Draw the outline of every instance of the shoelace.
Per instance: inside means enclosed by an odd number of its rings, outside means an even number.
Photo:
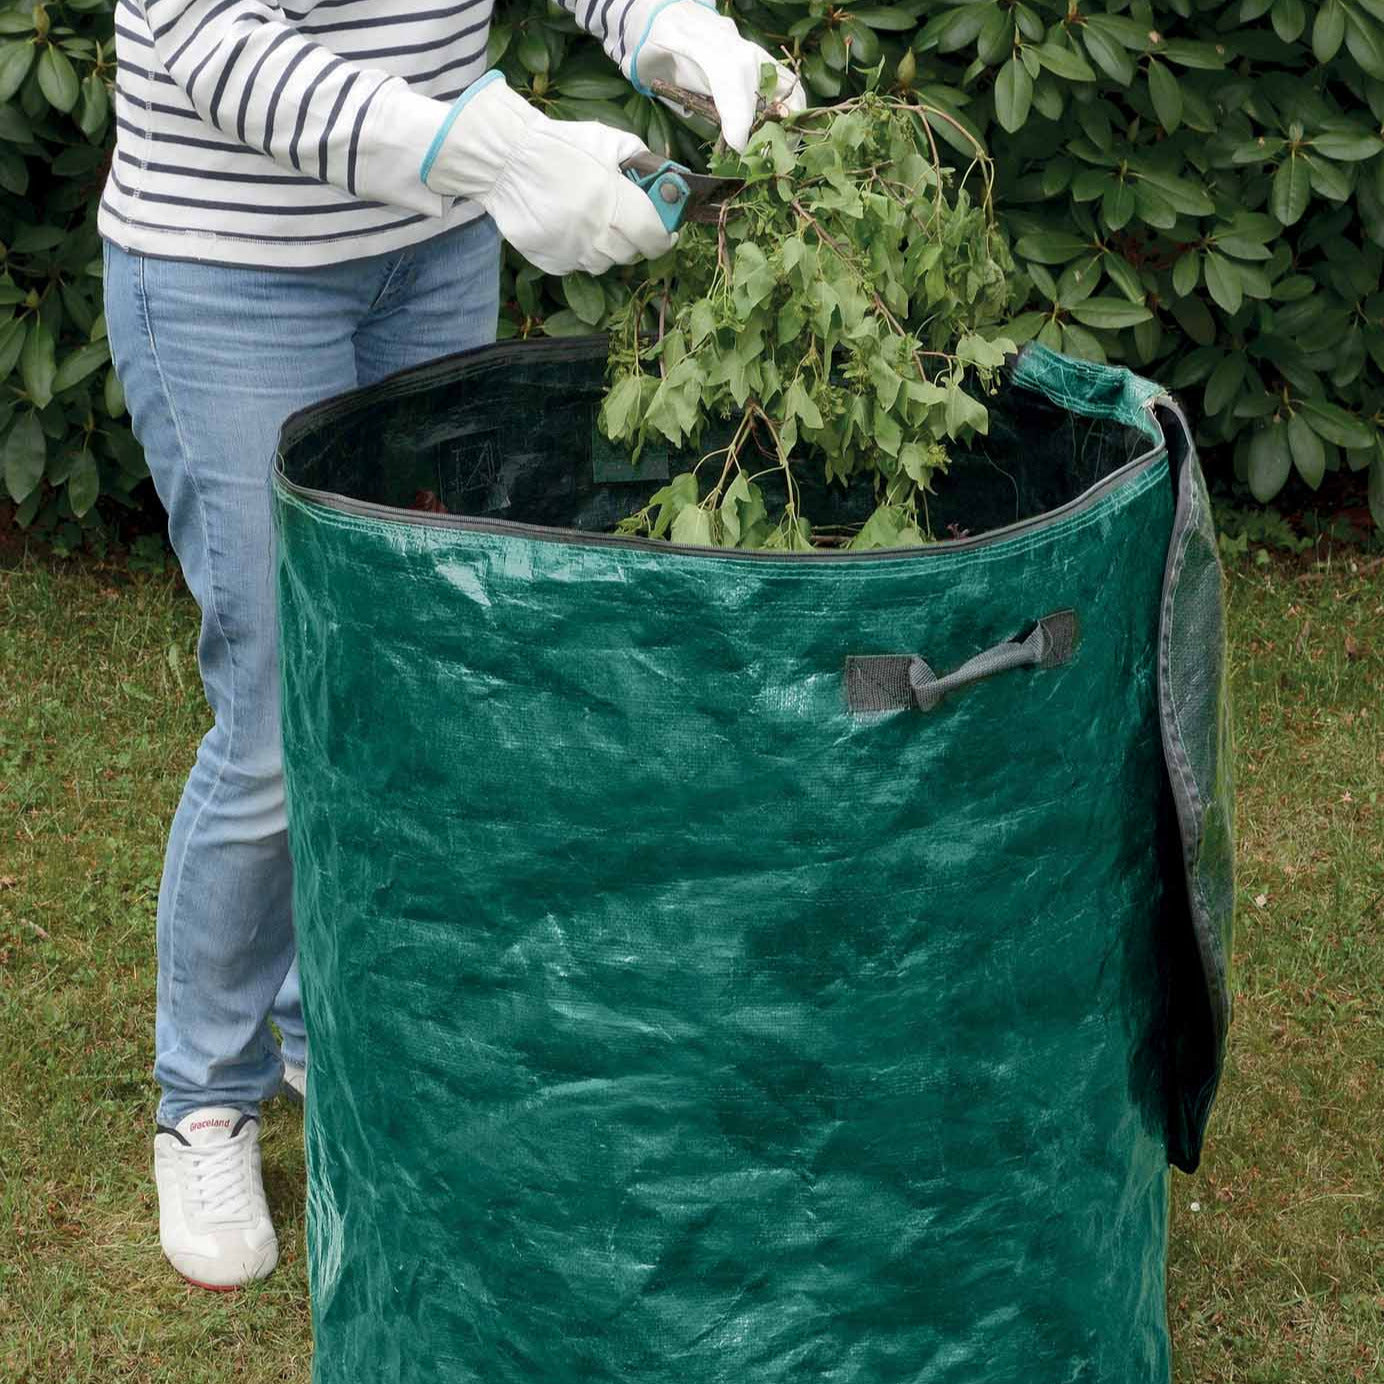
[[[236,1219],[244,1213],[252,1201],[250,1166],[243,1139],[206,1147],[193,1147],[182,1151],[183,1165],[192,1195],[201,1214],[211,1221]]]

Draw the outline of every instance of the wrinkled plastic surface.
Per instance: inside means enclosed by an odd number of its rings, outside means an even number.
[[[1163,1294],[1169,1156],[1194,1164],[1217,1072],[1227,919],[1228,858],[1187,839],[1199,829],[1170,783],[1160,667],[1190,718],[1219,703],[1221,664],[1185,671],[1220,612],[1194,522],[1181,565],[1198,587],[1168,642],[1170,548],[1196,458],[1182,445],[1174,478],[1150,388],[1128,376],[1029,351],[992,405],[992,438],[953,467],[952,504],[1028,522],[989,541],[854,558],[757,558],[608,541],[588,532],[657,481],[619,480],[589,426],[601,383],[599,342],[496,347],[404,375],[290,421],[277,485],[286,760],[298,935],[311,1049],[307,1126],[315,1383],[654,1384],[1068,1384],[1167,1384],[1169,1365]],[[1066,607],[1080,616],[1081,643],[1061,667],[1012,670],[963,689],[931,713],[851,714],[843,686],[848,656],[915,653],[945,671]],[[487,520],[380,510],[424,488]],[[1215,735],[1189,736],[1207,792],[1228,793]],[[523,532],[494,518],[560,526]]]

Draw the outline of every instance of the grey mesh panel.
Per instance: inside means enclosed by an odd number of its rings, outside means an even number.
[[[1174,975],[1170,1006],[1174,1095],[1170,1133],[1170,1156],[1180,1167],[1194,1169],[1219,1078],[1231,1008],[1229,967],[1234,905],[1234,832],[1223,584],[1208,496],[1189,427],[1183,413],[1169,401],[1157,410],[1165,427],[1177,485],[1177,501],[1160,611],[1159,706],[1164,751],[1186,881],[1186,903],[1195,945],[1196,977]]]

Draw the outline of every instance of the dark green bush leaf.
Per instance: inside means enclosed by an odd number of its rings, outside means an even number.
[[[1245,380],[1246,364],[1243,355],[1235,350],[1225,355],[1208,380],[1204,398],[1204,406],[1208,414],[1220,413],[1233,402]]]
[[[1102,297],[1089,299],[1071,308],[1071,316],[1086,326],[1112,330],[1131,326],[1149,319],[1152,315],[1146,306],[1119,299]]]
[[[1284,424],[1272,423],[1257,429],[1250,439],[1248,459],[1248,480],[1253,495],[1262,503],[1267,503],[1275,497],[1286,482],[1293,465]]]
[[[45,47],[39,57],[37,65],[37,78],[39,87],[49,104],[59,111],[69,112],[76,103],[80,89],[78,78],[70,60],[61,49],[50,45]]]
[[[909,31],[916,27],[918,21],[915,14],[904,8],[885,6],[860,6],[848,8],[845,12],[857,21],[875,30],[896,31]]]
[[[1341,46],[1344,37],[1345,15],[1341,0],[1328,0],[1319,7],[1314,21],[1312,35],[1312,47],[1315,58],[1320,63],[1326,63],[1335,57]]]
[[[1150,97],[1156,114],[1165,131],[1172,134],[1181,122],[1183,106],[1181,89],[1177,80],[1167,68],[1153,59],[1149,59],[1148,78]]]
[[[65,356],[57,368],[52,381],[52,393],[57,394],[81,381],[110,360],[110,350],[105,340],[79,347]]]
[[[1306,27],[1306,11],[1301,0],[1275,0],[1270,13],[1273,27],[1279,38],[1285,43],[1290,44],[1296,42]]]
[[[568,305],[584,323],[594,327],[601,321],[606,309],[605,295],[599,282],[586,273],[573,273],[564,277],[562,281],[564,294]]]
[[[1033,81],[1022,63],[1016,58],[1010,58],[1001,70],[996,81],[995,92],[996,114],[1002,126],[1012,132],[1021,128],[1028,116],[1033,94]]]
[[[1134,65],[1124,48],[1112,38],[1108,37],[1104,29],[1092,27],[1088,22],[1080,34],[1087,51],[1095,65],[1121,86],[1126,86],[1132,81],[1134,74]]]
[[[1090,242],[1065,232],[1041,232],[1020,237],[1015,247],[1016,253],[1026,259],[1035,261],[1040,264],[1063,264],[1091,249]]]
[[[7,490],[16,503],[23,502],[39,485],[43,476],[46,457],[46,441],[37,414],[26,411],[14,420],[0,450]]]
[[[1239,311],[1243,297],[1243,285],[1239,267],[1221,255],[1208,251],[1205,256],[1204,268],[1207,287],[1213,299],[1223,310],[1232,315]]]
[[[1301,217],[1306,209],[1311,195],[1309,172],[1304,159],[1296,155],[1289,155],[1279,166],[1274,176],[1270,203],[1273,213],[1284,226],[1294,225]]]
[[[1096,80],[1096,73],[1084,57],[1073,49],[1059,44],[1049,42],[1034,45],[1032,49],[1042,66],[1058,77],[1068,81],[1089,82]]]
[[[1299,412],[1318,436],[1341,447],[1350,448],[1368,447],[1373,443],[1375,434],[1369,424],[1338,406],[1320,400],[1304,399],[1298,403]]]
[[[1340,161],[1352,161],[1370,159],[1384,151],[1384,141],[1377,132],[1369,131],[1341,130],[1332,131],[1328,130],[1315,135],[1312,140],[1314,149],[1328,158]]]
[[[25,391],[38,409],[44,409],[52,398],[55,373],[55,344],[49,329],[39,322],[30,328],[19,358],[20,375]]]
[[[67,496],[74,515],[79,518],[88,513],[97,500],[100,487],[99,471],[95,458],[89,449],[84,448],[73,457],[71,469],[67,478]]]
[[[1298,472],[1311,488],[1316,489],[1320,484],[1325,474],[1326,458],[1325,450],[1320,439],[1299,413],[1292,416],[1287,423],[1287,436],[1294,463]]]
[[[36,52],[32,43],[26,40],[13,40],[0,45],[0,102],[8,102],[19,89],[33,64]]]

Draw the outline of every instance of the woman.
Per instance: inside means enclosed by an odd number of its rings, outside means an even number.
[[[295,409],[429,359],[489,342],[496,331],[500,237],[548,272],[600,271],[664,252],[673,244],[646,195],[619,174],[620,163],[644,147],[636,137],[595,123],[553,122],[483,69],[493,0],[291,0],[118,0],[117,148],[99,219],[106,246],[106,308],[113,355],[186,578],[203,614],[198,659],[215,724],[202,741],[171,830],[159,899],[156,1076],[162,1088],[154,1146],[162,1250],[181,1275],[207,1288],[228,1289],[273,1271],[278,1247],[260,1183],[259,1106],[282,1087],[301,1096],[307,1054],[294,957],[280,751],[269,472],[280,424]],[[728,143],[744,148],[767,55],[700,0],[562,0],[641,91],[658,77],[715,99]],[[780,68],[779,99],[791,109],[804,102],[791,73]]]

